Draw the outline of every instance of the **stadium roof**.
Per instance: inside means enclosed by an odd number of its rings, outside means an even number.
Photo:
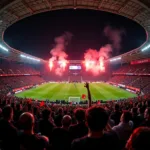
[[[3,36],[4,32],[7,28],[7,27],[20,20],[24,18],[38,13],[55,10],[62,9],[72,8],[75,9],[81,8],[85,9],[89,9],[105,11],[124,16],[135,21],[141,25],[142,26],[143,26],[146,31],[147,35],[147,39],[145,43],[140,47],[136,49],[130,51],[124,54],[120,55],[122,58],[123,62],[129,62],[132,60],[141,59],[145,58],[150,57],[150,50],[144,51],[142,51],[143,48],[149,44],[150,44],[150,37],[149,39],[150,31],[150,1],[148,0],[0,0],[0,34],[1,34],[0,38],[0,42],[4,46],[6,46],[9,50],[9,54],[6,52],[2,52],[0,49],[0,57],[4,57],[8,59],[20,61],[24,61],[26,60],[19,57],[22,53],[22,52],[9,47],[3,40]],[[44,60],[40,59],[40,61],[46,62]],[[30,54],[29,57],[31,56]],[[28,59],[27,62],[29,61]]]

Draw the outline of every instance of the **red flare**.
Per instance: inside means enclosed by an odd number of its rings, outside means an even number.
[[[86,99],[86,95],[84,94],[82,94],[82,99]]]
[[[52,70],[53,66],[53,61],[51,60],[49,60],[49,64],[50,72]]]

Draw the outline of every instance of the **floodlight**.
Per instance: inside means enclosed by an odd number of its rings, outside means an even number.
[[[40,62],[40,59],[38,59],[28,56],[21,54],[20,56],[23,58],[25,58],[36,61]]]
[[[116,61],[121,59],[121,57],[117,57],[117,58],[110,59],[110,62]]]
[[[0,48],[5,51],[8,51],[8,49],[0,44]]]
[[[148,45],[144,48],[140,51],[145,51],[149,49],[150,48],[150,44]]]

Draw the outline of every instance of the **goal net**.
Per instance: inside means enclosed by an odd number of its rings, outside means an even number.
[[[80,101],[80,97],[69,97],[68,101],[70,102],[74,102],[79,103]]]

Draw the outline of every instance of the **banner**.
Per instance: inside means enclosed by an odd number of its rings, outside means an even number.
[[[110,82],[108,83],[116,86],[121,87],[127,90],[128,89],[136,92],[140,92],[140,89],[138,88],[133,87],[121,84],[119,84],[112,82]]]
[[[29,86],[20,87],[20,88],[13,89],[13,92],[21,91],[29,88],[33,87],[33,85],[29,85]]]
[[[139,92],[140,92],[140,89],[138,88],[133,87],[129,86],[126,86],[126,88],[127,88],[134,91]]]
[[[122,76],[120,75],[129,76],[150,76],[150,74],[148,73],[113,73],[113,75],[117,75],[120,76],[118,75]]]
[[[131,61],[131,65],[140,64],[144,63],[148,63],[149,62],[150,64],[150,58],[146,59],[139,60]]]
[[[40,75],[40,73],[36,74],[0,74],[0,77],[6,77],[19,76],[33,76]]]

